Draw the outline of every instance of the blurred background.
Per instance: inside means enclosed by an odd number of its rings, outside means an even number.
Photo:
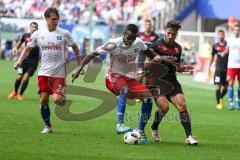
[[[15,60],[19,57],[12,56],[12,49],[23,33],[28,31],[29,25],[32,21],[36,21],[40,28],[45,25],[43,14],[46,8],[53,6],[58,8],[61,16],[60,27],[64,28],[70,31],[75,40],[80,45],[80,54],[85,55],[90,50],[95,48],[111,38],[121,35],[126,24],[131,23],[137,24],[142,31],[143,29],[143,20],[150,17],[154,23],[154,29],[156,33],[161,34],[167,21],[174,19],[181,21],[182,27],[177,40],[183,47],[182,61],[189,64],[195,65],[194,79],[197,81],[209,82],[208,71],[209,62],[211,57],[211,50],[213,43],[217,42],[216,33],[220,28],[227,32],[227,38],[231,33],[233,25],[240,19],[240,0],[149,0],[0,0],[0,59],[11,60]],[[69,59],[73,59],[73,55],[70,50]],[[107,56],[100,57],[107,62]]]

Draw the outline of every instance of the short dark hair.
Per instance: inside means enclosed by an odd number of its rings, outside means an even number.
[[[134,24],[128,24],[125,30],[125,32],[129,31],[135,34],[139,33],[138,32],[138,27]]]
[[[59,14],[58,9],[54,7],[49,7],[44,13],[44,17],[46,18],[50,18],[52,13],[54,14],[59,18],[60,17]]]
[[[32,22],[31,21],[30,26],[34,25],[38,26],[38,23],[36,22]]]
[[[167,28],[171,28],[177,31],[181,28],[180,22],[175,20],[170,20],[172,21],[167,22],[167,25],[166,23],[165,30]]]
[[[219,28],[218,33],[225,33],[225,31],[221,29],[220,30]]]
[[[234,27],[239,27],[240,29],[240,23],[236,22],[238,23],[235,23]]]

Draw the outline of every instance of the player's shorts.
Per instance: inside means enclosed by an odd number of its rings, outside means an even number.
[[[216,70],[214,74],[214,84],[228,85],[226,84],[228,84],[227,81],[227,72],[223,70]]]
[[[175,80],[171,82],[170,81],[160,80],[158,83],[161,93],[154,97],[156,101],[156,99],[160,96],[164,96],[167,97],[168,101],[170,101],[172,100],[170,99],[178,94],[183,94],[183,91],[181,85],[178,81],[179,80]]]
[[[41,92],[45,92],[49,94],[58,94],[62,96],[64,96],[66,91],[66,83],[65,78],[61,78],[45,76],[38,76],[38,95]]]
[[[18,69],[18,74],[21,75],[25,75],[23,74],[27,73],[32,77],[38,66],[38,59],[34,60],[35,59],[31,60],[28,60],[23,62],[22,64]]]
[[[229,80],[234,81],[236,78],[237,76],[237,80],[240,81],[240,68],[228,68],[227,71],[227,80]]]
[[[116,73],[112,73],[107,77],[105,78],[105,82],[106,86],[109,90],[110,91],[117,96],[124,90],[126,89],[128,92],[128,99],[142,99],[152,97],[151,93],[146,86],[142,84],[135,79],[130,78]]]

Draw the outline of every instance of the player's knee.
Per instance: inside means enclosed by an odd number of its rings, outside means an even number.
[[[26,86],[28,85],[29,81],[27,80],[23,80],[23,85]]]
[[[41,98],[40,100],[40,104],[43,105],[47,105],[48,103],[48,99]]]
[[[186,110],[186,103],[185,102],[181,102],[178,104],[178,108],[179,112],[187,111]]]
[[[165,106],[160,108],[161,113],[162,113],[166,114],[168,111],[169,110],[169,106]]]
[[[63,97],[58,96],[56,97],[53,96],[53,100],[55,104],[60,105],[62,105],[63,101]]]

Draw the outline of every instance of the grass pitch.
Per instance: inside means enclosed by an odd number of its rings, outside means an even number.
[[[54,133],[46,135],[40,134],[43,124],[39,112],[39,101],[37,93],[36,74],[32,78],[26,91],[24,101],[12,100],[8,100],[7,96],[13,89],[16,72],[13,68],[13,62],[5,61],[0,61],[0,128],[0,159],[16,160],[23,159],[25,160],[30,159],[44,160],[49,159],[57,160],[62,159],[83,159],[90,160],[94,159],[125,160],[145,159],[148,160],[153,159],[180,160],[184,159],[203,160],[224,160],[239,159],[240,155],[239,149],[240,147],[240,110],[230,111],[226,109],[220,110],[215,110],[215,94],[213,86],[199,83],[193,82],[191,76],[179,76],[179,80],[184,84],[183,87],[186,97],[187,105],[191,114],[193,135],[199,140],[200,144],[196,147],[184,145],[185,136],[183,129],[178,119],[178,114],[175,108],[171,105],[168,115],[163,121],[160,128],[162,140],[161,144],[152,142],[146,145],[127,145],[123,143],[123,136],[115,134],[115,118],[116,116],[115,109],[97,118],[87,121],[64,121],[57,118],[54,111],[55,106],[50,102],[52,124],[53,124]],[[102,99],[96,99],[83,96],[79,96],[67,95],[67,98],[74,101],[69,111],[76,114],[92,110],[102,103]],[[81,79],[77,79],[74,85],[87,87],[107,92],[104,82],[104,70],[98,75],[96,83],[86,83]],[[127,106],[127,112],[126,121],[132,128],[136,128],[139,116],[140,103],[135,106]],[[149,140],[151,140],[150,132],[148,123],[146,130]],[[116,104],[108,104],[114,107]]]

